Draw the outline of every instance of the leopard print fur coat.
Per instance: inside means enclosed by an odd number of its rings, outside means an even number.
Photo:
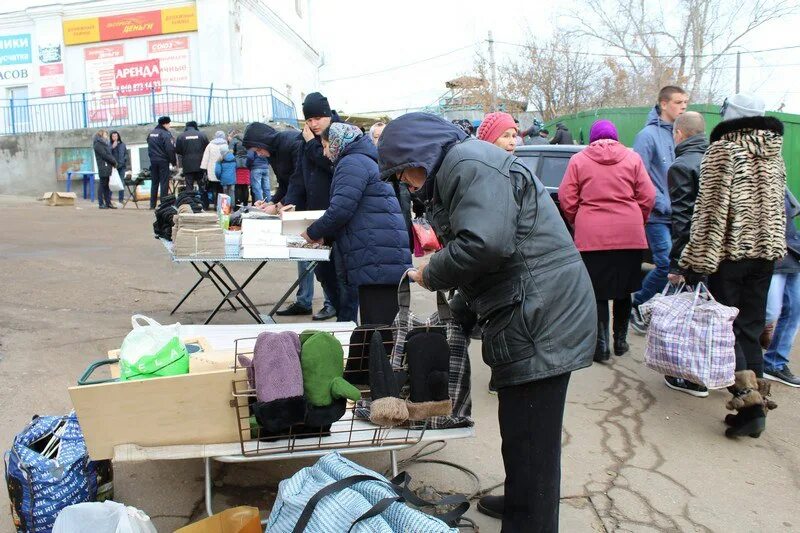
[[[710,136],[711,143],[702,161],[698,195],[692,218],[690,239],[681,256],[680,267],[702,274],[714,274],[723,260],[761,259],[774,260],[782,258],[786,254],[784,194],[786,179],[785,165],[781,155],[783,125],[777,118],[756,116],[724,121],[716,126]]]

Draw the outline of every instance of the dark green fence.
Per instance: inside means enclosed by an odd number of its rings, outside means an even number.
[[[590,126],[595,120],[606,119],[613,121],[617,127],[621,143],[631,147],[635,136],[645,123],[651,108],[602,108],[562,117],[547,125],[552,134],[555,130],[554,123],[563,122],[569,128],[577,142],[588,143]],[[786,163],[788,180],[790,189],[796,196],[800,196],[800,115],[781,113],[768,112],[767,115],[776,117],[782,121],[785,127],[783,151],[783,157]],[[707,105],[690,105],[689,109],[703,114],[706,120],[708,134],[720,121],[719,106]]]

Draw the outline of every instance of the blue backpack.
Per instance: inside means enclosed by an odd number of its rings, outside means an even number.
[[[12,516],[18,532],[34,533],[51,531],[57,516],[62,509],[73,504],[95,501],[98,493],[98,463],[90,462],[83,435],[74,412],[66,416],[34,417],[27,427],[14,438],[12,448],[5,455],[5,477],[12,506]]]
[[[469,507],[466,497],[459,495],[449,496],[434,504],[421,499],[408,488],[409,476],[405,472],[392,480],[388,480],[379,474],[350,461],[335,451],[324,456],[314,465],[303,469],[279,484],[278,494],[264,533],[392,533],[396,532],[421,533],[457,533],[458,529],[447,524],[456,522]],[[404,501],[419,507],[438,505],[456,506],[453,510],[443,515],[433,516],[407,506]]]

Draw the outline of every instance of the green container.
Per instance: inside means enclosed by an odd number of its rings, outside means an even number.
[[[132,364],[128,362],[123,358],[120,359],[120,380],[125,381],[187,374],[189,370],[189,356],[185,346],[176,335],[155,354],[140,357],[136,363]]]

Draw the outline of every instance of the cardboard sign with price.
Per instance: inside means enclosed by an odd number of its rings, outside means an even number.
[[[161,92],[161,68],[159,59],[150,59],[148,60],[124,63],[115,65],[114,69],[115,73],[115,81],[118,96],[132,96],[148,94],[153,90],[156,92]]]

